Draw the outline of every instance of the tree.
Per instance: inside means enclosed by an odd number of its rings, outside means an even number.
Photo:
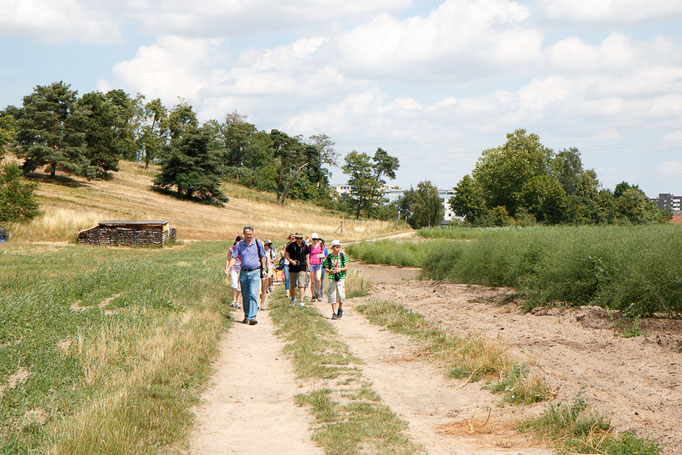
[[[138,110],[138,114],[137,125],[139,125],[139,130],[136,144],[139,155],[139,159],[145,163],[145,169],[148,169],[150,163],[160,156],[166,145],[167,141],[169,121],[167,109],[158,98],[145,104],[143,108]],[[140,102],[145,100],[141,97]]]
[[[338,166],[338,154],[334,148],[335,143],[331,138],[324,133],[310,136],[308,144],[313,146],[318,150],[320,157],[321,166]],[[331,172],[327,171],[328,176],[331,177]]]
[[[18,221],[35,217],[39,214],[39,206],[35,198],[34,191],[39,184],[25,180],[18,165],[10,164],[0,167],[0,221]]]
[[[154,185],[165,189],[175,186],[178,193],[188,198],[198,199],[203,202],[220,205],[229,199],[220,191],[220,161],[217,154],[209,149],[208,145],[210,141],[210,132],[206,129],[188,125],[180,134],[172,140],[169,152],[163,157],[161,173],[154,180]]]
[[[557,153],[550,165],[552,172],[557,178],[566,195],[571,196],[576,194],[579,182],[584,171],[579,150],[573,146],[572,148],[563,150]]]
[[[45,86],[36,86],[33,93],[23,98],[23,106],[17,121],[19,156],[26,158],[22,169],[27,173],[45,165],[53,178],[58,169],[73,174],[81,174],[88,164],[83,155],[85,149],[83,145],[84,136],[81,126],[83,119],[83,112],[77,108],[77,92],[70,89],[70,85],[60,82]]]
[[[525,130],[519,129],[512,133],[507,135],[507,141],[504,145],[484,151],[478,161],[472,175],[479,188],[488,208],[504,206],[510,215],[514,216],[516,212],[523,204],[524,184],[534,177],[550,175],[550,165],[553,155],[553,151],[541,144],[538,136],[534,134],[527,134]]]
[[[137,122],[139,119],[138,113],[144,98],[140,95],[133,99],[125,92],[119,89],[114,89],[105,94],[106,100],[110,108],[114,113],[114,119],[112,124],[114,147],[119,158],[134,160],[137,152],[136,132],[139,128]]]
[[[413,213],[411,219],[410,225],[416,229],[427,227],[440,225],[443,219],[444,208],[440,197],[438,193],[438,189],[429,181],[419,182],[415,191]]]
[[[105,95],[99,92],[92,92],[84,95],[78,102],[78,108],[83,110],[83,118],[81,127],[84,134],[84,141],[85,147],[84,156],[88,161],[88,166],[84,170],[85,176],[89,178],[106,178],[110,176],[110,171],[118,171],[119,157],[122,153],[116,146],[120,143],[117,139],[116,126],[118,122],[118,109],[108,101]]]
[[[6,147],[13,141],[16,135],[16,129],[15,124],[14,117],[6,111],[4,112],[0,112],[0,162],[4,156]]]
[[[455,214],[465,217],[467,222],[474,225],[480,224],[488,211],[481,191],[474,180],[467,173],[453,189],[455,194],[449,201],[451,208]]]
[[[357,220],[360,216],[362,210],[364,210],[368,217],[375,202],[376,195],[381,191],[381,184],[376,177],[376,172],[370,157],[365,153],[359,153],[356,151],[352,151],[344,157],[345,163],[342,169],[349,177],[348,182],[351,188],[350,196]]]
[[[179,103],[172,109],[168,116],[167,122],[171,140],[180,137],[187,127],[194,128],[198,127],[198,122],[196,114],[193,110],[192,106],[185,101],[181,99]]]
[[[522,204],[517,210],[524,209],[529,213],[535,216],[538,221],[553,224],[561,223],[565,214],[567,202],[566,193],[559,183],[557,179],[550,175],[535,175],[524,182],[521,191],[519,198]]]
[[[381,189],[386,182],[383,177],[391,178],[389,179],[393,180],[397,177],[395,173],[399,167],[399,162],[397,157],[390,156],[387,152],[378,147],[373,157],[374,169],[379,190],[379,193],[373,196],[379,200],[382,196]]]

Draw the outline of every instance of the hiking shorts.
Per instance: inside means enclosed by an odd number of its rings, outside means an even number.
[[[332,280],[329,281],[328,294],[328,304],[343,303],[345,300],[345,280],[342,279],[338,281]]]
[[[290,270],[290,280],[291,286],[294,282],[298,288],[305,288],[306,286],[307,272],[303,271],[297,272],[291,272]]]

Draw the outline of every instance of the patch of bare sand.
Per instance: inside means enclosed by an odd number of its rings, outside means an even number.
[[[294,396],[301,391],[289,360],[281,352],[282,343],[273,335],[273,325],[267,311],[258,311],[259,325],[249,326],[236,322],[220,344],[220,354],[215,364],[214,385],[203,395],[203,403],[196,411],[196,427],[190,441],[190,454],[238,454],[242,455],[281,454],[323,454],[322,450],[311,441],[309,430],[313,420],[305,410],[294,405]],[[237,311],[235,317],[242,315]]]
[[[19,366],[17,370],[14,374],[10,375],[6,384],[0,384],[0,399],[4,394],[5,390],[12,389],[16,387],[20,384],[26,381],[30,377],[30,372],[23,367]]]
[[[642,327],[651,330],[647,336],[621,338],[614,333],[612,321],[603,319],[604,313],[593,308],[563,309],[546,309],[530,314],[522,312],[514,302],[511,290],[427,281],[403,281],[418,277],[418,270],[383,266],[355,264],[354,268],[363,271],[375,285],[370,298],[374,300],[392,300],[407,306],[424,315],[426,319],[444,329],[459,332],[481,332],[492,338],[501,337],[520,358],[528,356],[535,360],[560,401],[571,401],[583,387],[583,395],[591,406],[609,417],[617,431],[634,430],[638,435],[650,437],[663,445],[663,453],[669,455],[682,454],[682,369],[682,355],[677,348],[677,342],[682,336],[678,321],[642,320]]]
[[[464,381],[447,379],[433,363],[427,360],[407,336],[391,333],[371,324],[362,316],[354,312],[352,300],[347,303],[343,318],[333,322],[343,340],[350,348],[353,354],[365,362],[362,366],[363,376],[371,380],[382,401],[408,423],[408,433],[432,455],[465,455],[520,454],[529,455],[551,454],[552,451],[538,447],[509,425],[510,409],[497,407],[501,398],[481,389],[480,384],[467,384],[462,388]],[[472,422],[473,431],[456,431],[461,422]],[[317,304],[323,314],[328,313],[328,305]],[[484,426],[480,422],[490,415]]]

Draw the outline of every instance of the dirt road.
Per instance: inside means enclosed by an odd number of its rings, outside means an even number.
[[[536,362],[543,371],[559,400],[571,400],[581,388],[589,404],[609,416],[618,430],[632,429],[665,444],[665,455],[681,454],[682,389],[679,378],[681,354],[675,350],[676,340],[682,336],[682,326],[650,331],[649,336],[626,339],[613,336],[612,322],[596,309],[554,310],[524,315],[514,303],[500,304],[509,291],[473,286],[464,286],[414,280],[418,270],[412,269],[354,264],[374,285],[370,296],[349,300],[343,320],[334,321],[341,338],[364,363],[362,371],[388,406],[409,424],[408,434],[431,454],[552,454],[512,428],[521,416],[540,412],[547,404],[524,408],[498,407],[499,397],[481,389],[481,383],[463,385],[463,381],[448,380],[433,364],[422,358],[419,348],[404,336],[390,333],[370,324],[352,308],[360,302],[390,300],[411,307],[445,330],[476,331],[504,340],[517,355]],[[293,397],[305,385],[296,379],[289,362],[281,353],[282,342],[273,335],[273,327],[266,312],[259,312],[260,324],[254,327],[235,324],[223,341],[213,386],[203,398],[204,404],[196,411],[198,423],[191,441],[191,453],[323,453],[310,439],[311,416],[293,404]],[[324,317],[330,312],[328,304],[316,303]]]

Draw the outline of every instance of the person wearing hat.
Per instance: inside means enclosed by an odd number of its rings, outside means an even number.
[[[343,305],[345,298],[345,279],[349,261],[347,256],[341,250],[341,244],[339,240],[333,240],[331,244],[332,251],[325,259],[323,265],[329,277],[328,300],[332,307],[332,320],[340,319],[343,315]]]
[[[312,301],[322,301],[320,296],[321,286],[322,262],[325,256],[324,253],[324,247],[320,241],[320,237],[316,232],[311,235],[312,241],[309,246],[310,250],[310,265],[311,287],[311,291]]]
[[[304,297],[310,252],[310,248],[303,241],[303,234],[297,232],[294,236],[295,241],[290,243],[285,250],[285,257],[289,264],[290,288],[290,300],[289,305],[293,306],[295,302],[296,292],[298,288],[299,298],[299,306],[304,307]]]

